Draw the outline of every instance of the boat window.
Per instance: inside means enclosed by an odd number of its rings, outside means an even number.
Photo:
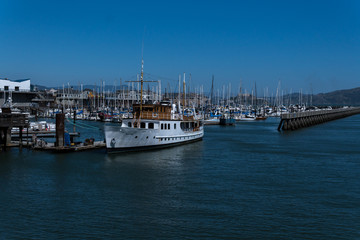
[[[140,124],[140,128],[146,128],[146,123],[145,122],[141,122]]]
[[[148,128],[150,129],[154,129],[154,123],[148,123]]]
[[[174,122],[174,129],[176,129],[176,124]]]
[[[137,122],[134,122],[133,127],[136,128],[137,128]]]
[[[163,124],[161,124],[161,129],[163,129]]]
[[[128,127],[132,128],[130,127],[132,126],[131,122],[128,122]]]
[[[168,128],[170,131],[170,124],[168,124]]]

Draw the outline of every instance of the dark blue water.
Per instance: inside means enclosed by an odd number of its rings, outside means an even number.
[[[20,152],[14,149],[6,153],[0,153],[0,239],[132,239],[136,238],[157,239],[360,239],[360,115],[288,133],[277,133],[278,119],[269,119],[264,122],[239,123],[234,127],[206,126],[204,141],[162,150],[114,155],[108,155],[102,151],[68,154],[52,154],[27,150]],[[102,138],[101,132],[85,130],[82,137],[96,135],[98,139]],[[101,124],[92,122],[101,128]]]

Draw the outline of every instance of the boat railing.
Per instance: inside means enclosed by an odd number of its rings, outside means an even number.
[[[147,119],[164,120],[171,120],[171,114],[167,113],[163,113],[147,112],[142,112],[141,114],[141,118],[143,119]]]

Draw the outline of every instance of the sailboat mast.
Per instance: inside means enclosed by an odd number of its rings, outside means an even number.
[[[185,74],[184,72],[183,85],[183,107],[185,111],[185,100],[186,97],[185,93],[186,95],[185,81]]]
[[[141,86],[140,99],[140,116],[141,118],[142,109],[143,93],[143,68],[144,62],[142,57],[141,75],[140,82],[141,82]]]
[[[213,100],[213,91],[214,79],[214,75],[212,75],[212,82],[211,89],[210,104],[212,108],[212,106],[214,101]]]
[[[178,103],[179,107],[178,105],[179,109],[179,115],[181,112],[180,108],[181,110],[181,74],[179,74],[179,78],[178,91]]]

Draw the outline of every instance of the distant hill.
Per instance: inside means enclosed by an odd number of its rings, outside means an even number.
[[[343,105],[360,106],[360,87],[358,88],[343,90],[338,90],[333,92],[325,93],[321,93],[313,96],[313,105]]]
[[[39,90],[41,90],[50,89],[50,88],[40,85],[32,84],[31,83],[30,87],[32,91]]]
[[[309,105],[311,104],[315,106],[360,106],[360,87],[358,88],[343,90],[339,90],[327,93],[321,93],[313,95],[305,94],[299,97],[299,93],[294,93],[290,95],[285,95],[283,99],[284,99],[284,104],[286,105],[290,103],[293,104],[298,104],[300,101]]]

